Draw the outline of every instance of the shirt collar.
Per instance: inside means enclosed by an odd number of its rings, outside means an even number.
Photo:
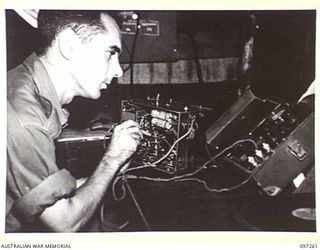
[[[31,71],[32,71],[35,83],[39,91],[39,94],[49,100],[53,106],[57,111],[59,118],[60,122],[62,126],[66,124],[68,120],[68,114],[63,110],[61,105],[56,91],[47,71],[44,64],[43,64],[38,56],[34,53],[33,53],[25,60],[25,64],[29,66]]]

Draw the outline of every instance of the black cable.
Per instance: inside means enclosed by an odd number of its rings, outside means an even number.
[[[140,12],[136,21],[137,27],[137,31],[136,29],[134,40],[132,45],[131,52],[129,49],[126,43],[124,42],[123,41],[123,46],[126,51],[127,51],[129,58],[129,65],[124,69],[122,70],[125,72],[130,69],[133,70],[134,52],[135,52],[136,42],[138,35],[140,25],[140,21],[144,16],[144,12]],[[130,75],[130,79],[132,78],[132,80],[130,80],[130,82],[132,85],[133,83],[133,72],[131,77]]]
[[[134,38],[132,45],[131,52],[129,55],[130,57],[129,69],[130,67],[130,79],[131,93],[135,93],[133,91],[133,81],[134,69],[133,67],[135,51],[137,39],[139,34],[140,24],[140,17],[138,14],[138,17],[136,21],[137,27]]]
[[[131,56],[131,53],[126,43],[125,42],[124,40],[123,42],[123,46],[126,52],[128,53],[130,59]]]
[[[129,56],[129,58],[131,58],[131,54],[129,49],[125,42],[123,40],[123,46],[125,50]],[[128,71],[129,70],[131,65],[130,66],[130,62],[127,67],[123,69],[123,71],[124,73]]]

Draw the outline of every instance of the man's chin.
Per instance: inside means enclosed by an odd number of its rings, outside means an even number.
[[[97,94],[92,96],[91,99],[97,100],[98,99],[101,97],[101,92],[100,90]]]
[[[99,99],[101,96],[101,91],[100,90],[94,93],[91,93],[85,96],[84,97],[95,100]]]

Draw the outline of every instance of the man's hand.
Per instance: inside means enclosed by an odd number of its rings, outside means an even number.
[[[129,158],[130,158],[137,148],[143,136],[138,124],[132,120],[128,120],[119,125],[115,127],[110,143],[106,151],[105,155],[112,158],[112,159],[117,161],[121,165]]]

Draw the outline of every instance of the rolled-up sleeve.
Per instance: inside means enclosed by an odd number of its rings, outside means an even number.
[[[76,182],[74,178],[70,174],[67,170],[63,169],[51,175],[37,186],[31,190],[23,196],[17,201],[14,203],[13,210],[16,215],[24,221],[28,222],[32,222],[36,216],[42,213],[44,209],[53,204],[60,199],[68,196],[72,193],[76,186]]]
[[[45,130],[32,125],[23,127],[19,126],[13,133],[8,135],[7,154],[8,171],[7,176],[7,191],[10,195],[12,199],[12,204],[6,214],[13,213],[18,220],[27,222],[31,222],[48,207],[51,206],[58,200],[71,195],[76,188],[76,181],[66,169],[60,170],[56,164],[54,141],[47,135]]]

